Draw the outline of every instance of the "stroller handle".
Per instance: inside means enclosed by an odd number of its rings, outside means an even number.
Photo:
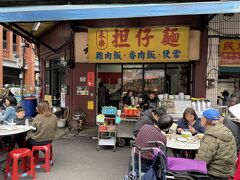
[[[142,153],[147,152],[153,151],[153,147],[143,147],[145,148],[141,148],[141,151]]]
[[[165,144],[163,142],[159,141],[148,141],[147,144],[150,145],[154,145],[159,147],[160,146],[165,146]]]
[[[133,147],[135,147],[139,150],[143,149],[139,146],[135,144],[137,143],[134,142],[130,145]]]

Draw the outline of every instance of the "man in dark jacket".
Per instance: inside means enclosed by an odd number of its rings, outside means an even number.
[[[133,133],[135,137],[136,137],[139,131],[144,124],[152,125],[156,124],[156,123],[160,118],[162,116],[166,114],[166,111],[162,108],[152,108],[154,109],[150,109],[144,112],[144,115],[140,117],[140,118],[135,125],[133,129]]]
[[[220,120],[232,133],[235,139],[237,147],[237,151],[239,151],[240,149],[240,130],[239,128],[234,122],[227,118],[221,117]]]

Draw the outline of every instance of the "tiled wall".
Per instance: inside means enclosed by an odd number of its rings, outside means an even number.
[[[209,30],[208,35],[209,33],[208,50],[208,63],[207,70],[206,79],[215,79],[215,84],[214,88],[207,88],[206,93],[207,98],[211,101],[213,107],[217,105],[217,92],[218,86],[217,88],[218,76],[218,71],[219,53],[218,49],[219,43],[219,36],[226,37],[233,37],[237,35],[240,35],[240,14],[235,14],[232,16],[226,16],[222,14],[220,15],[216,15],[209,23]]]

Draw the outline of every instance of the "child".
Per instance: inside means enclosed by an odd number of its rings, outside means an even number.
[[[25,109],[21,106],[17,106],[16,109],[16,116],[15,121],[17,124],[18,125],[25,125],[26,116],[25,115]],[[16,136],[16,143],[18,144],[19,148],[25,148],[26,146],[26,139],[25,139],[27,135],[27,131],[26,133],[22,133]]]
[[[16,116],[15,121],[17,124],[18,125],[25,125],[25,119],[26,121],[25,113],[25,109],[21,106],[17,106],[16,111]]]

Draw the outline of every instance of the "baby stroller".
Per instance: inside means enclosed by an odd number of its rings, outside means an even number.
[[[149,147],[142,148],[133,143],[132,142],[131,163],[131,170],[128,175],[124,176],[124,180],[166,180],[170,179],[185,180],[203,180],[208,179],[207,172],[207,167],[206,163],[202,161],[189,159],[170,157],[166,157],[166,149],[165,145],[161,142],[157,141],[150,141],[147,143]],[[153,164],[149,167],[147,171],[143,173],[142,170],[142,166],[141,162],[142,160],[141,155],[147,152],[151,152],[154,156]],[[138,154],[135,153],[138,152]]]

